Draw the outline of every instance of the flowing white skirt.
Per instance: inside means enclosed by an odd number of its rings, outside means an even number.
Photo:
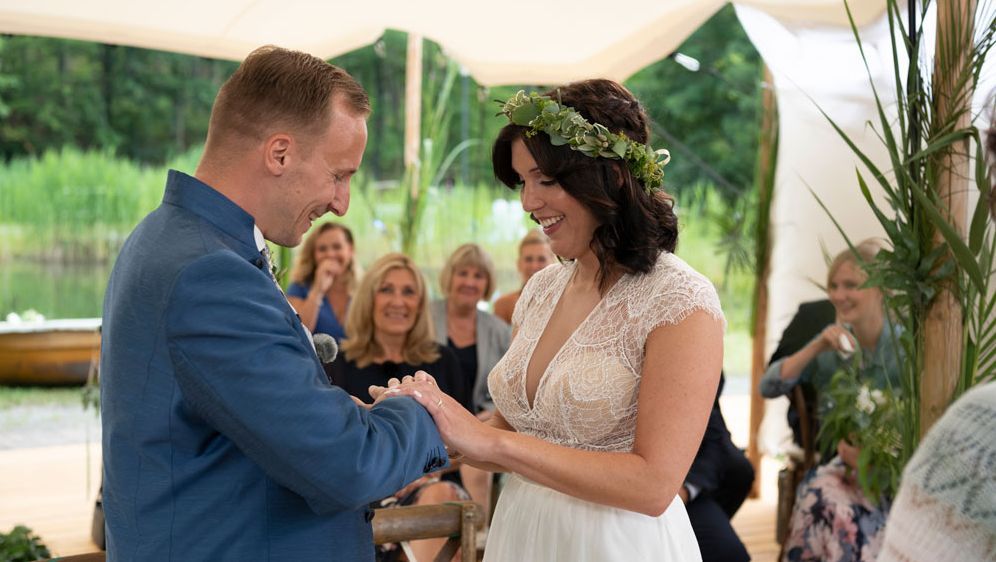
[[[484,562],[627,562],[648,561],[673,562],[702,562],[696,539],[683,504],[677,496],[662,516],[654,517],[584,501],[529,481],[517,475],[511,475],[500,495],[485,548]]]

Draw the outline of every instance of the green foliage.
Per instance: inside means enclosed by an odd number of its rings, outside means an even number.
[[[655,124],[653,146],[669,148],[673,159],[667,170],[666,187],[686,202],[692,196],[700,199],[708,190],[715,189],[724,201],[732,201],[751,190],[757,151],[757,125],[760,114],[760,81],[762,61],[739,24],[733,6],[727,5],[689,37],[677,50],[700,61],[702,70],[693,73],[669,58],[642,70],[625,82],[643,103]]]
[[[211,105],[221,83],[235,68],[235,63],[143,49],[60,39],[29,37],[5,37],[0,44],[0,104],[0,155],[5,159],[28,155],[37,155],[69,145],[85,149],[97,149],[127,156],[138,161],[160,163],[204,139]]]
[[[903,369],[899,391],[905,399],[898,404],[901,442],[898,467],[904,466],[920,442],[921,375],[925,356],[925,321],[933,301],[947,286],[953,290],[961,309],[963,325],[962,367],[953,399],[974,384],[992,378],[996,347],[996,322],[992,313],[996,303],[996,286],[991,285],[996,268],[996,239],[988,214],[991,180],[984,165],[979,131],[967,119],[966,93],[974,91],[979,72],[996,36],[996,21],[984,22],[981,35],[972,43],[972,27],[959,17],[949,18],[948,44],[938,46],[936,61],[920,61],[924,28],[907,29],[897,1],[888,0],[888,17],[892,33],[892,48],[898,121],[893,123],[885,109],[892,101],[883,101],[872,83],[878,112],[877,122],[870,124],[884,144],[890,159],[888,171],[881,170],[827,115],[829,121],[862,162],[870,177],[858,170],[856,183],[884,230],[892,248],[880,252],[874,263],[865,265],[869,275],[868,285],[882,288],[891,316],[903,325],[905,333],[901,340],[906,360],[899,363]],[[957,231],[937,190],[943,176],[949,172],[942,154],[973,154],[976,162],[974,186],[979,195],[967,241]],[[958,98],[942,100],[932,86],[941,76],[949,77]],[[886,204],[880,207],[872,197],[869,182],[884,192]],[[903,85],[902,75],[906,53],[914,53]],[[922,23],[931,2],[920,5],[919,19]],[[854,35],[861,48],[860,38],[852,20]],[[935,234],[939,233],[943,242],[935,243]],[[972,45],[968,53],[961,45]],[[902,37],[905,44],[898,43],[896,36]],[[937,9],[951,9],[951,3]]]
[[[68,147],[46,152],[38,158],[17,159],[0,168],[0,238],[6,251],[69,261],[84,261],[107,258],[115,252],[139,218],[156,207],[161,199],[164,175],[161,171],[143,167],[125,159],[117,158],[109,151],[86,151]]]
[[[28,528],[22,525],[17,525],[8,533],[0,533],[0,559],[9,562],[28,562],[52,557],[50,552],[38,537]]]
[[[659,190],[663,188],[664,167],[670,158],[666,148],[656,153],[650,146],[635,142],[625,135],[612,132],[600,123],[591,123],[573,108],[562,105],[557,100],[532,92],[528,94],[521,90],[503,104],[501,111],[513,124],[531,128],[525,134],[530,137],[539,132],[545,132],[549,137],[552,145],[557,146],[565,145],[590,157],[623,160],[632,174],[649,191]]]
[[[862,355],[860,349],[843,368],[832,376],[826,391],[820,397],[822,404],[817,450],[826,451],[836,450],[838,442],[842,440],[860,449],[858,460],[858,482],[869,498],[893,498],[897,489],[903,465],[899,454],[904,419],[901,415],[905,398],[891,389],[872,389],[861,379],[859,367]]]
[[[665,173],[665,187],[683,207],[706,209],[720,231],[720,250],[727,258],[727,269],[753,270],[757,259],[755,244],[757,195],[754,178],[758,148],[758,127],[761,117],[761,92],[762,60],[738,22],[732,5],[726,5],[687,39],[677,50],[698,60],[702,68],[697,72],[691,72],[670,58],[641,70],[625,83],[644,104],[652,120],[653,146],[667,148],[673,157]],[[707,197],[711,192],[720,195],[707,206]]]

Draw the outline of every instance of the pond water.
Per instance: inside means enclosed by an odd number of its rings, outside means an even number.
[[[66,263],[11,259],[0,262],[0,321],[10,312],[22,313],[30,308],[48,318],[84,318],[100,316],[103,297],[112,264],[108,262],[88,263]]]

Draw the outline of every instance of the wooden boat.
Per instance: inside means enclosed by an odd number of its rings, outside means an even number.
[[[85,384],[92,365],[95,367],[99,359],[101,318],[87,319],[51,320],[33,322],[0,322],[0,385],[33,385],[52,386]]]

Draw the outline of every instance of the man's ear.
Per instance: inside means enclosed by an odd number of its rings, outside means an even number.
[[[293,138],[289,135],[285,133],[276,133],[267,139],[264,145],[264,165],[270,173],[276,176],[280,176],[284,174],[290,166],[294,144]]]

